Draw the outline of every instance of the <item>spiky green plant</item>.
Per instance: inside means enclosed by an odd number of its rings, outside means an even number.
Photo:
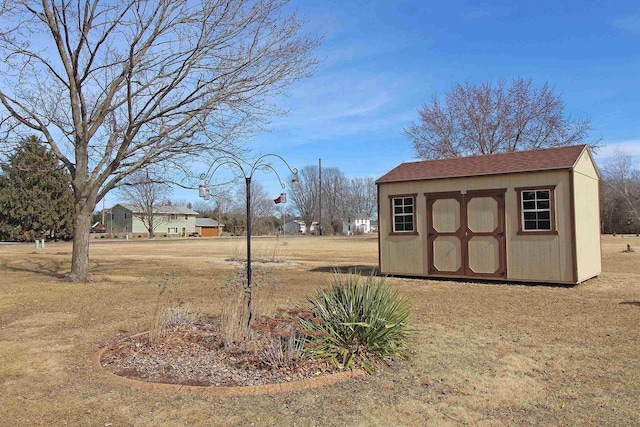
[[[410,314],[408,301],[400,296],[398,292],[385,283],[383,278],[370,276],[365,279],[361,276],[355,274],[341,275],[335,274],[330,289],[317,290],[315,294],[307,299],[312,305],[313,316],[300,321],[309,341],[304,350],[314,356],[330,359],[334,363],[348,369],[359,366],[370,372],[374,370],[378,361],[403,356],[406,341],[411,332],[408,322]]]

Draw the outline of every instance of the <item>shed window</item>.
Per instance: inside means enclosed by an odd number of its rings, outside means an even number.
[[[398,233],[415,232],[415,196],[411,195],[410,196],[394,197],[392,199],[393,232]]]
[[[518,189],[520,217],[519,232],[524,233],[555,233],[556,229],[555,224],[554,187],[541,187],[536,188],[528,188]]]

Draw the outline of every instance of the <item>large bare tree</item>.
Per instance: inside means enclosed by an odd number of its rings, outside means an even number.
[[[349,210],[353,213],[363,213],[372,218],[377,212],[377,190],[374,179],[370,177],[365,177],[363,178],[352,178],[349,183]]]
[[[144,170],[138,170],[127,178],[119,188],[121,196],[127,203],[134,207],[135,214],[141,221],[149,233],[149,239],[153,238],[155,229],[164,222],[164,216],[157,214],[159,205],[171,195],[171,188],[166,184],[159,182],[154,182]]]
[[[319,40],[300,36],[301,22],[286,11],[287,0],[73,0],[0,0],[0,83],[1,127],[6,141],[22,132],[38,133],[70,172],[75,196],[74,224],[75,230],[70,280],[89,280],[89,233],[92,213],[98,201],[135,171],[149,165],[172,163],[171,171],[189,167],[184,158],[218,150],[232,151],[234,142],[264,126],[266,117],[278,111],[269,103],[270,96],[280,93],[292,82],[307,76],[316,59],[310,56]]]
[[[311,226],[314,220],[318,219],[319,191],[319,170],[317,166],[313,165],[309,165],[302,168],[298,173],[296,185],[292,185],[290,198],[294,205],[306,227],[307,232],[311,231]],[[293,179],[292,175],[290,178]]]
[[[564,112],[564,101],[548,83],[536,88],[532,81],[517,77],[508,85],[503,81],[493,84],[489,82],[478,84],[457,84],[445,94],[443,102],[436,96],[419,110],[419,120],[404,129],[404,133],[412,142],[417,156],[424,159],[432,159],[485,154],[571,145],[584,142],[590,130],[590,119],[573,119]]]
[[[341,170],[335,167],[327,167],[322,169],[322,216],[323,222],[322,227],[323,233],[330,230],[334,233],[342,232],[342,220],[348,212],[349,181]]]
[[[250,184],[250,212],[252,227],[252,234],[263,234],[264,230],[264,226],[266,219],[273,216],[274,208],[273,198],[268,195],[262,184],[253,179]],[[247,191],[246,182],[242,182],[237,188],[235,203],[236,207],[236,211],[244,213],[245,219],[245,227],[246,225],[246,214],[247,208],[246,203]]]

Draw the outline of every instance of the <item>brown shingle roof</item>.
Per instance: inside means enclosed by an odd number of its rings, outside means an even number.
[[[529,151],[520,151],[477,156],[429,160],[403,163],[378,179],[375,183],[424,180],[459,177],[490,175],[524,172],[549,170],[572,169],[578,159],[587,146],[583,144],[565,147],[544,149]]]

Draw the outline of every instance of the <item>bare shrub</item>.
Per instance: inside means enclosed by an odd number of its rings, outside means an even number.
[[[178,282],[177,275],[175,271],[164,272],[163,277],[156,283],[156,304],[155,306],[152,325],[150,329],[149,336],[150,343],[153,345],[158,343],[161,337],[162,328],[161,327],[161,306],[167,295],[177,288]]]
[[[276,238],[275,241],[263,242],[260,244],[254,244],[252,248],[252,260],[255,262],[260,262],[264,263],[269,262],[281,262],[284,260],[284,256],[281,252],[281,247],[287,244],[284,242],[280,242],[280,238]],[[246,261],[246,247],[241,242],[236,242],[232,244],[227,245],[227,261]]]
[[[250,319],[258,318],[261,301],[260,294],[265,289],[271,289],[277,287],[277,281],[273,269],[262,266],[252,266],[252,289],[248,290],[246,265],[233,270],[223,288],[224,292],[222,304],[222,323],[223,341],[226,347],[238,346],[242,343],[247,343],[251,338],[251,331],[246,327]],[[252,313],[248,312],[248,292],[252,292]]]
[[[246,309],[246,301],[244,289],[229,289],[223,300],[221,321],[222,327],[222,339],[225,347],[230,348],[238,345],[247,340],[247,330],[245,326],[248,319],[248,314]]]
[[[166,309],[160,317],[160,326],[163,331],[172,328],[188,326],[192,325],[198,317],[198,313],[192,311],[193,306],[191,302],[189,302],[183,305],[180,305]]]

